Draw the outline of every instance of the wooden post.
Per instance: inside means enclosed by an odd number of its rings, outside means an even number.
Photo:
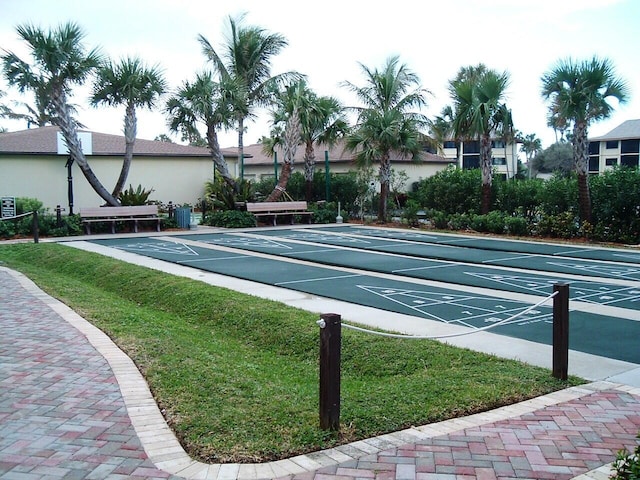
[[[558,292],[553,301],[553,358],[552,373],[554,377],[564,381],[568,379],[568,361],[569,339],[569,285],[562,282],[554,284],[553,291]]]
[[[33,212],[32,227],[32,229],[34,241],[34,243],[39,243],[39,232],[38,217],[38,213],[35,209]]]
[[[341,351],[341,316],[337,314],[322,314],[321,318],[320,341],[320,382],[319,401],[320,429],[338,431],[340,427],[340,373]]]

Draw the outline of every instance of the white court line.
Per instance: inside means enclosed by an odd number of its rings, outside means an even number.
[[[282,282],[275,283],[274,285],[278,286],[312,282],[331,280],[339,279],[344,278],[361,277],[364,275],[358,274],[353,274],[349,275],[345,275],[337,276],[325,277],[310,279],[305,279],[292,281]]]
[[[580,253],[584,253],[590,251],[599,251],[602,249],[577,249],[575,250],[570,250],[558,252],[551,254],[551,255],[555,256],[559,256],[567,254]]]
[[[525,254],[527,255],[523,255],[512,257],[505,257],[497,259],[486,260],[482,261],[483,264],[487,263],[496,262],[507,261],[520,259],[533,258],[538,257],[541,255],[533,254]]]
[[[238,254],[238,255],[226,257],[206,258],[197,259],[189,260],[180,260],[176,262],[178,263],[187,263],[204,262],[222,260],[233,260],[241,258],[250,258],[249,256],[245,255]]]
[[[459,266],[453,262],[451,262],[448,264],[439,265],[420,267],[407,268],[394,270],[390,271],[393,273],[409,272],[410,271],[424,270],[442,268],[449,268]]]

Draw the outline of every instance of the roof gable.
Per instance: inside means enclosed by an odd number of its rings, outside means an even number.
[[[635,119],[633,120],[627,120],[603,136],[591,138],[590,141],[622,140],[625,139],[640,139],[640,119]]]

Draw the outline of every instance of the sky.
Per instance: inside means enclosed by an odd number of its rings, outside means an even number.
[[[182,82],[209,68],[196,37],[201,33],[220,53],[227,32],[228,18],[244,14],[244,24],[258,26],[285,37],[289,44],[272,62],[272,74],[295,71],[305,74],[310,87],[319,95],[332,95],[348,106],[359,105],[351,92],[342,85],[345,80],[359,86],[364,85],[363,65],[370,69],[381,68],[389,57],[396,55],[420,78],[421,85],[430,92],[424,112],[431,119],[451,102],[447,87],[461,67],[483,63],[489,68],[510,73],[510,82],[506,97],[507,106],[512,110],[515,126],[523,134],[536,134],[545,148],[555,142],[554,131],[546,126],[547,106],[541,96],[541,76],[563,59],[586,60],[596,56],[612,60],[617,75],[626,81],[630,91],[629,102],[617,106],[609,120],[592,124],[588,134],[592,137],[605,134],[626,120],[640,118],[640,0],[397,0],[387,3],[358,0],[326,0],[312,4],[291,0],[232,0],[225,2],[206,0],[79,0],[0,0],[0,49],[16,53],[24,60],[30,59],[28,50],[15,31],[16,25],[31,24],[48,29],[70,21],[76,22],[86,32],[85,47],[99,47],[102,53],[116,61],[126,56],[138,56],[148,65],[161,67],[171,89],[177,89]],[[122,135],[124,112],[122,108],[88,106],[89,86],[74,90],[73,103],[79,106],[78,119],[92,131]],[[164,114],[159,107],[153,111],[138,110],[138,138],[151,139],[169,132]],[[248,123],[244,143],[250,145],[269,133],[269,112],[259,109],[257,120]],[[11,104],[12,100],[30,102],[30,97],[21,95],[1,77],[0,89],[8,94],[0,101]],[[223,147],[237,146],[237,133],[220,132],[220,142]],[[25,123],[0,119],[0,125],[11,131],[26,129]]]

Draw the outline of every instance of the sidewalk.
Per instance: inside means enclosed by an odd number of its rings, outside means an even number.
[[[35,285],[19,273],[0,267],[0,464],[0,479],[160,478],[239,479],[278,478],[301,479],[433,479],[441,480],[530,478],[534,479],[607,478],[608,468],[601,468],[613,460],[618,449],[635,447],[640,426],[640,388],[609,382],[594,382],[493,411],[393,433],[324,451],[271,463],[251,465],[207,465],[189,459],[165,423],[145,383],[133,363],[105,335],[61,303],[41,292]]]

